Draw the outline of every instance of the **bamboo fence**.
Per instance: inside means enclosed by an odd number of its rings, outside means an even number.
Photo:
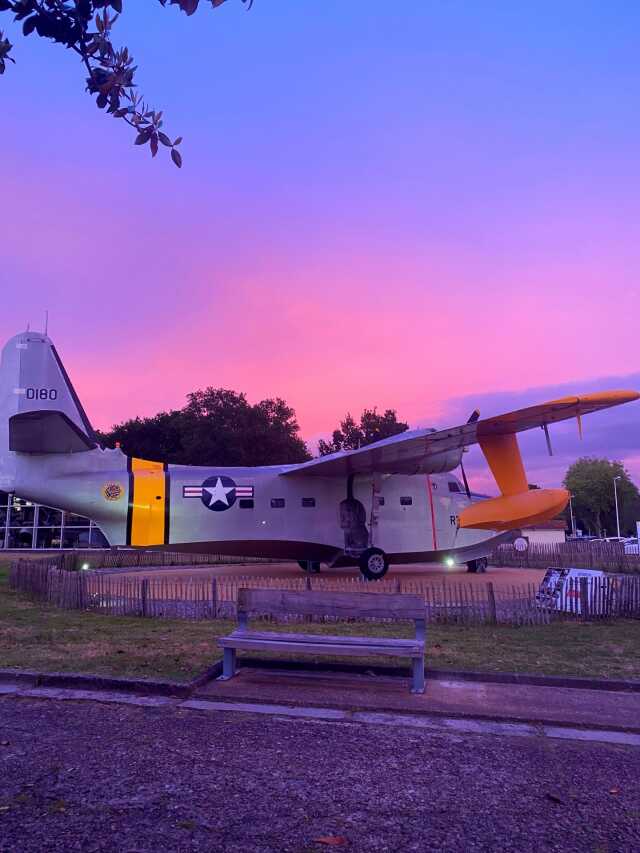
[[[470,625],[488,624],[545,625],[557,619],[592,619],[640,618],[640,575],[611,575],[566,580],[560,595],[542,595],[534,584],[495,588],[491,580],[481,586],[461,582],[406,579],[399,576],[368,583],[358,578],[334,578],[310,575],[295,577],[248,577],[234,576],[179,578],[128,576],[85,571],[67,571],[42,560],[28,561],[20,560],[11,564],[10,586],[32,598],[64,609],[88,611],[108,615],[202,620],[235,617],[239,588],[390,593],[410,593],[424,597],[426,619],[436,622]]]

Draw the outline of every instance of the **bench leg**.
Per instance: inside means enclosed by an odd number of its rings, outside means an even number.
[[[227,680],[233,678],[236,672],[236,649],[225,647],[223,650],[223,673],[218,680]]]
[[[418,694],[423,694],[425,688],[424,665],[424,657],[414,658],[412,660],[413,677],[411,693]]]

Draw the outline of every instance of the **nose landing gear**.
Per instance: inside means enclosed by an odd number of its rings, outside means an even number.
[[[389,562],[386,554],[381,549],[375,548],[367,548],[360,556],[358,560],[359,569],[364,578],[368,580],[378,580],[384,577],[388,570],[389,566]]]
[[[488,565],[488,559],[485,557],[484,557],[469,561],[466,563],[467,567],[467,572],[472,573],[485,573]]]

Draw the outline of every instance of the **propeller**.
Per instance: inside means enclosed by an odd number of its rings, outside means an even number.
[[[468,481],[462,460],[462,455],[461,457],[460,464],[460,468],[465,489],[467,497],[471,502],[471,494],[469,485]],[[466,424],[472,424],[476,422],[480,417],[480,413],[478,409],[474,409],[474,410],[468,419]],[[465,449],[467,448],[463,448],[463,453]]]

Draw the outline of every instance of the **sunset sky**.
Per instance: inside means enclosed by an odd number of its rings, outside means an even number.
[[[165,110],[167,133],[183,136],[184,169],[133,146],[130,129],[100,112],[85,93],[82,69],[72,54],[37,38],[23,39],[6,14],[0,15],[18,61],[0,80],[1,177],[0,281],[3,293],[0,333],[3,340],[50,312],[50,330],[94,425],[105,428],[122,419],[182,405],[188,391],[211,384],[246,392],[251,401],[281,395],[296,409],[303,435],[312,445],[348,411],[392,407],[415,427],[461,422],[477,404],[485,416],[566,393],[613,387],[640,388],[640,110],[639,3],[631,0],[509,3],[357,0],[255,0],[252,12],[233,0],[214,12],[207,3],[191,18],[156,3],[126,0],[114,40],[130,47],[140,68],[138,82],[152,105]],[[554,486],[572,459],[585,452],[623,459],[640,480],[640,403],[588,419],[581,445],[573,425],[556,429],[558,455],[549,460],[541,432],[524,441],[531,481]],[[469,455],[478,486],[486,484],[477,454]]]

